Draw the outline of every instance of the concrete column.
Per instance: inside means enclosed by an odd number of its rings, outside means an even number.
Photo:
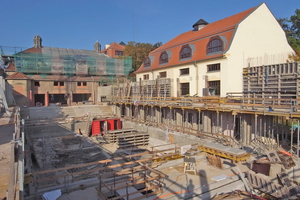
[[[29,94],[30,102],[29,106],[34,106],[33,95],[32,90],[30,90]]]
[[[248,140],[247,137],[247,131],[248,127],[247,129],[248,125],[247,127],[247,122],[245,118],[245,116],[244,116],[241,121],[242,123],[241,135],[242,137],[242,144],[245,145],[246,145]]]
[[[125,111],[124,115],[129,117],[130,115],[130,111],[129,106],[125,104]]]
[[[198,123],[197,121],[198,127],[197,126],[198,133],[201,129],[201,127],[199,126],[201,126],[200,122],[201,118],[200,120],[201,115],[201,111],[202,110],[198,109]]]
[[[145,106],[141,107],[139,111],[140,115],[140,119],[144,119],[145,121],[145,107],[143,107]]]
[[[95,95],[96,97],[95,92],[94,90],[92,93],[92,101],[94,105],[96,101],[95,100]],[[93,82],[92,84],[94,84]]]
[[[204,120],[203,121],[203,125],[204,127],[203,128],[204,132],[211,132],[212,131],[211,120],[209,116],[208,117],[208,112],[205,112],[205,115],[203,116]]]
[[[235,134],[236,122],[236,114],[233,114],[233,132],[231,136],[232,137],[234,138]]]
[[[182,111],[180,112],[176,112],[178,111],[174,112],[176,113],[176,120],[175,125],[182,125],[182,120],[183,122],[182,117]],[[176,110],[180,111],[179,109]]]
[[[192,113],[193,117],[192,122],[192,128],[196,130],[198,130],[198,121],[197,120],[198,112],[194,111]]]
[[[70,100],[70,107],[72,105],[73,101],[73,93],[74,92],[70,91],[70,98],[69,96]]]
[[[225,113],[221,113],[220,116],[220,123],[219,134],[223,134],[223,114]]]
[[[217,126],[216,133],[220,134],[219,133],[220,127],[220,115],[219,111],[216,112],[217,116],[217,121],[216,128]]]
[[[258,115],[256,113],[254,117],[255,119],[255,120],[254,124],[255,122],[254,127],[255,125],[254,130],[254,138],[252,139],[256,139],[257,137],[257,119]]]
[[[112,106],[113,114],[116,115],[118,114],[116,114],[117,112],[117,105],[115,104],[113,105]]]
[[[45,96],[45,106],[49,106],[49,93],[50,92],[46,91]]]
[[[182,127],[185,127],[184,121],[185,115],[185,111],[182,107],[182,112],[181,119],[182,117],[181,123]]]
[[[160,109],[162,108],[158,107],[155,107],[155,114],[156,112],[155,116],[156,115],[155,119],[156,117],[156,122],[159,123],[161,123],[161,114]]]

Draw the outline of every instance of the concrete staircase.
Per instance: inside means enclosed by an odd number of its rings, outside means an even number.
[[[61,113],[61,111],[59,107],[54,107],[50,106],[52,107],[37,107],[21,108],[21,110],[27,110],[27,112],[26,112],[29,117],[24,119],[37,120],[43,120],[50,119],[66,117]]]
[[[73,109],[74,115],[74,117],[84,116],[86,115],[97,116],[101,116],[105,117],[106,116],[110,116],[112,115],[112,111],[110,107],[109,106],[97,105],[86,105],[84,106],[78,106],[66,107],[63,109]]]

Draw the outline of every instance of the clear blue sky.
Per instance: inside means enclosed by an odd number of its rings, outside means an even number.
[[[0,46],[33,47],[33,38],[37,33],[43,38],[43,46],[80,49],[88,49],[93,50],[94,43],[98,40],[102,46],[102,50],[105,45],[114,42],[124,42],[133,41],[153,44],[157,42],[165,43],[177,35],[192,29],[192,25],[201,18],[210,23],[259,5],[264,1],[256,0],[215,0],[211,1],[197,0],[0,0],[1,13],[0,24],[1,29],[0,34]],[[265,0],[265,2],[276,18],[288,18],[295,13],[296,8],[300,9],[300,0]]]

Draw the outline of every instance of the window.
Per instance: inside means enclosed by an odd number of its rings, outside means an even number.
[[[34,83],[34,87],[35,86],[39,87],[40,86],[40,82],[39,81],[35,81]]]
[[[167,72],[165,70],[164,72],[160,72],[159,75],[160,78],[166,78],[167,76]]]
[[[185,69],[180,69],[180,75],[189,75],[189,68],[183,68]]]
[[[160,56],[160,61],[159,59],[160,64],[168,63],[168,54],[165,52],[163,52]]]
[[[149,80],[149,74],[145,74],[144,76],[143,74],[143,80]]]
[[[117,51],[116,49],[115,54],[117,56],[124,56],[124,52],[122,51]]]
[[[87,86],[87,82],[77,82],[77,86]]]
[[[181,50],[180,53],[180,59],[190,58],[192,54],[192,51],[189,45],[184,45]]]
[[[64,86],[64,82],[58,82],[56,80],[53,84],[55,85],[53,86]]]
[[[213,71],[220,71],[220,63],[217,64],[207,65],[207,70],[208,72]]]
[[[144,67],[147,68],[151,66],[151,61],[149,57],[147,57],[144,61]]]
[[[223,41],[222,43],[221,39],[217,38],[212,39],[208,44],[207,47],[207,54],[217,52],[219,52],[223,50]]]
[[[210,95],[220,95],[220,81],[211,81],[207,82],[209,83],[209,89]]]
[[[180,84],[181,88],[181,94],[182,96],[187,95],[189,95],[189,83],[182,83]]]

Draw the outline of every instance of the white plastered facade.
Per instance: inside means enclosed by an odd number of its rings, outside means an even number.
[[[214,59],[194,61],[186,64],[173,66],[167,68],[157,69],[150,72],[137,73],[137,80],[143,80],[143,74],[149,74],[149,79],[152,80],[156,79],[160,72],[167,72],[167,78],[171,78],[172,90],[171,95],[175,97],[180,96],[180,87],[178,83],[190,83],[190,90],[189,95],[203,96],[203,88],[205,88],[205,75],[208,81],[215,81],[220,80],[220,96],[224,97],[231,92],[242,92],[243,88],[243,77],[242,75],[244,67],[266,65],[284,63],[288,60],[288,55],[292,53],[293,49],[289,46],[284,32],[278,22],[265,4],[263,3],[238,24],[234,34],[231,40],[227,51],[220,57]],[[220,71],[214,72],[207,72],[207,65],[215,64],[220,63]],[[180,75],[180,69],[184,68],[189,68],[189,75]],[[206,52],[206,49],[201,50]]]

